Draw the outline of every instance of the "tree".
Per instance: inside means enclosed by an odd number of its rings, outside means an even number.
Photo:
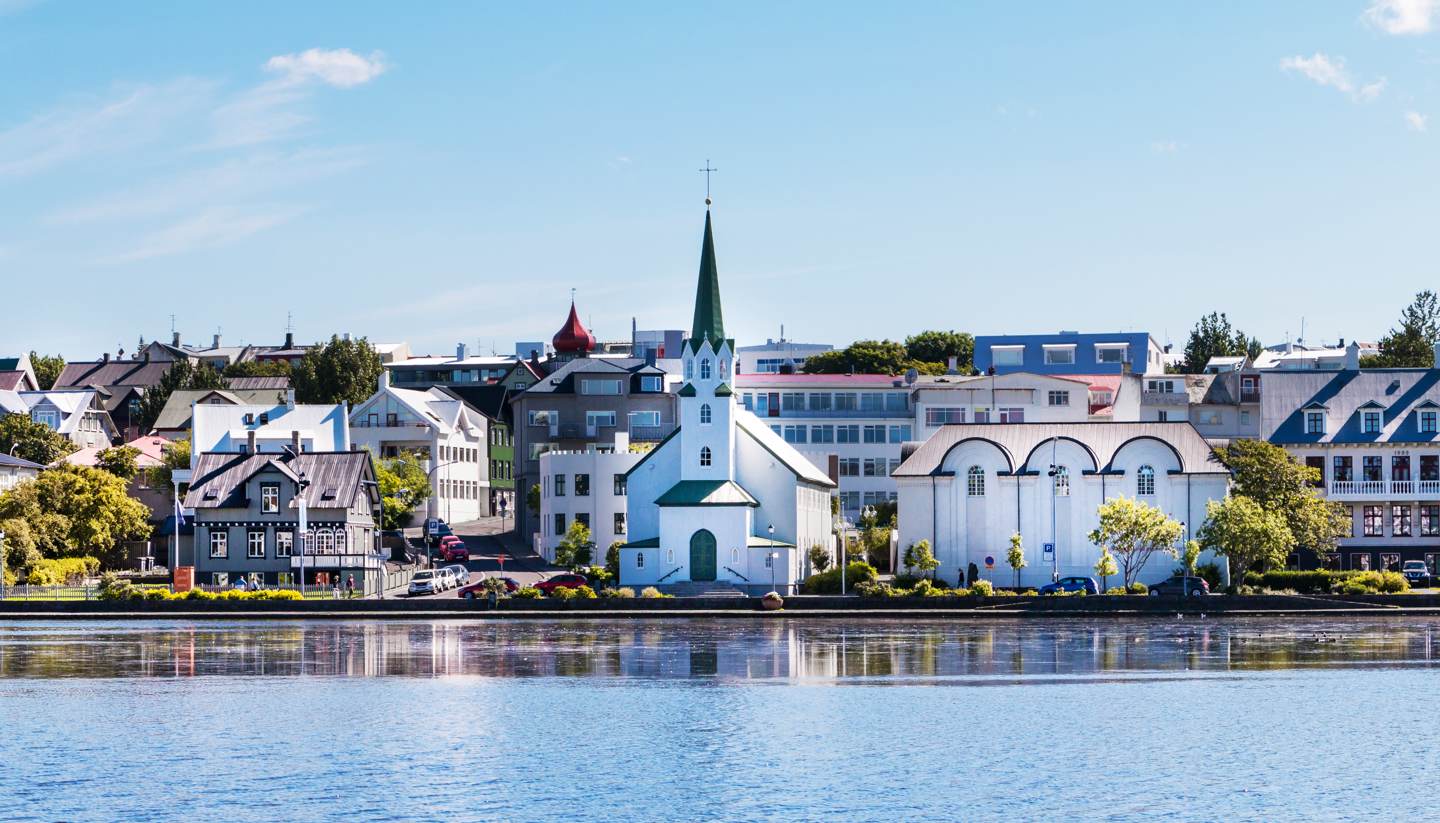
[[[1095,573],[1102,578],[1101,592],[1108,591],[1108,577],[1113,576],[1119,573],[1114,557],[1108,549],[1102,547],[1100,558],[1093,567]]]
[[[108,567],[118,567],[124,560],[123,542],[143,539],[150,534],[149,508],[127,495],[127,482],[108,472],[85,466],[61,465],[19,484],[0,496],[0,521],[16,518],[27,523],[38,551],[46,558],[96,556]]]
[[[813,574],[823,572],[829,568],[831,561],[831,557],[821,544],[813,544],[808,551],[808,556]]]
[[[808,357],[804,365],[804,372],[812,374],[842,374],[846,373],[881,374],[898,375],[913,367],[924,374],[939,374],[944,372],[944,363],[924,363],[910,359],[904,345],[890,340],[862,340],[853,343],[845,349],[824,352]]]
[[[413,515],[413,510],[431,496],[430,478],[422,466],[420,453],[410,452],[397,457],[377,461],[376,474],[382,501],[382,527],[389,530],[400,529],[409,523]]]
[[[1188,576],[1195,576],[1201,550],[1201,546],[1198,540],[1194,539],[1190,539],[1184,544],[1184,548],[1180,556],[1183,571]]]
[[[907,569],[917,569],[921,574],[932,573],[940,565],[933,553],[929,541],[923,539],[910,545],[906,550],[903,557],[903,562]]]
[[[1232,494],[1250,498],[1267,511],[1281,515],[1289,528],[1294,545],[1307,548],[1320,557],[1334,551],[1339,538],[1349,534],[1350,522],[1344,508],[1321,497],[1317,486],[1321,478],[1316,470],[1299,463],[1282,447],[1261,440],[1238,439],[1215,451],[1215,456],[1232,474]]]
[[[591,530],[579,520],[573,520],[557,546],[555,552],[555,564],[567,568],[577,568],[590,564],[594,545],[591,538]]]
[[[623,541],[614,540],[607,549],[605,557],[605,568],[611,579],[618,580],[620,559],[619,552],[620,547],[624,545]]]
[[[31,366],[34,372],[39,390],[48,390],[54,387],[66,364],[64,358],[58,355],[49,356],[30,351],[30,358]]]
[[[204,363],[194,363],[188,360],[178,360],[170,367],[156,384],[145,391],[140,400],[137,421],[141,432],[150,432],[174,390],[225,389],[225,381],[214,368]]]
[[[164,447],[161,460],[161,465],[150,469],[150,481],[152,485],[173,489],[173,471],[189,469],[191,457],[191,441],[187,439],[179,439],[171,442]]]
[[[1295,546],[1293,534],[1280,513],[1267,510],[1254,500],[1240,495],[1233,495],[1222,501],[1210,501],[1207,505],[1206,522],[1198,534],[1200,543],[1206,548],[1227,558],[1230,566],[1230,580],[1232,588],[1243,582],[1246,571],[1252,568],[1282,565]]]
[[[136,448],[124,445],[101,450],[96,455],[96,467],[108,472],[126,481],[133,479],[139,472],[138,459],[140,451]]]
[[[1019,588],[1020,570],[1028,565],[1026,560],[1020,532],[1014,532],[1010,538],[1010,545],[1007,555],[1007,562],[1014,571],[1014,585]]]
[[[7,574],[13,574],[22,569],[28,569],[42,557],[36,546],[29,522],[17,516],[0,521],[0,532],[4,532],[4,561]]]
[[[1425,290],[1418,293],[1412,303],[1402,310],[1399,327],[1392,329],[1380,342],[1380,355],[1366,359],[1362,365],[1369,367],[1400,367],[1431,368],[1434,364],[1434,346],[1440,339],[1440,300],[1433,291]]]
[[[309,349],[293,372],[292,378],[298,402],[310,404],[329,404],[348,403],[352,409],[375,393],[383,366],[379,357],[366,338],[344,339],[333,335],[328,343]]]
[[[1160,551],[1175,556],[1177,543],[1182,535],[1183,526],[1158,508],[1128,497],[1120,496],[1105,502],[1099,508],[1099,526],[1089,534],[1089,541],[1115,555],[1119,562],[1126,587],[1133,583],[1152,555]]]
[[[48,465],[75,451],[77,447],[69,440],[44,424],[33,421],[28,415],[16,413],[0,416],[0,452],[33,462]]]
[[[526,495],[526,502],[528,510],[534,515],[538,515],[541,510],[541,486],[537,483],[531,486]]]
[[[252,360],[250,361],[239,361],[228,364],[221,374],[226,378],[239,377],[289,377],[293,373],[288,360]]]
[[[938,365],[943,369],[948,367],[948,358],[956,356],[958,370],[964,375],[973,370],[974,340],[972,334],[953,331],[943,331],[927,330],[906,338],[905,343],[906,354],[909,360]]]
[[[1194,374],[1202,372],[1206,363],[1214,356],[1257,356],[1262,348],[1258,341],[1232,326],[1226,314],[1213,312],[1200,319],[1190,333],[1184,353],[1183,372]]]

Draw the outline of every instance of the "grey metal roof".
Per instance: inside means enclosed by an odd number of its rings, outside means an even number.
[[[192,404],[201,399],[214,396],[222,398],[227,401],[226,405],[256,405],[277,404],[286,402],[284,390],[268,389],[240,390],[212,389],[202,390],[174,390],[152,426],[157,430],[182,430],[191,427]]]
[[[1078,442],[1093,455],[1099,470],[1107,471],[1121,447],[1136,439],[1148,438],[1159,440],[1169,445],[1178,457],[1182,470],[1188,473],[1225,473],[1225,469],[1214,459],[1211,447],[1190,422],[1077,422],[1071,423],[970,424],[943,426],[908,456],[892,475],[898,477],[928,476],[940,470],[945,457],[953,447],[965,441],[975,439],[993,442],[1008,456],[1012,472],[1037,471],[1037,466],[1027,466],[1025,462],[1036,448],[1055,437]],[[1040,469],[1049,470],[1048,457]]]
[[[1367,369],[1338,371],[1272,371],[1265,374],[1262,393],[1262,437],[1276,444],[1338,443],[1430,443],[1440,441],[1440,434],[1419,432],[1418,412],[1427,403],[1440,401],[1440,369]],[[1361,407],[1373,401],[1383,411],[1381,432],[1366,434],[1361,431]],[[1307,434],[1304,430],[1304,411],[1306,407],[1325,410],[1326,430],[1323,434]]]
[[[290,378],[286,376],[244,376],[225,378],[227,388],[237,391],[269,389],[285,390],[290,388]]]
[[[237,454],[212,452],[201,455],[193,472],[193,480],[184,503],[185,508],[237,508],[245,506],[244,485],[249,478],[274,464],[283,473],[293,477],[303,475],[309,484],[304,493],[307,506],[315,508],[346,508],[365,487],[361,482],[374,479],[370,453],[362,451],[338,452],[305,452],[297,456],[287,451],[282,453]],[[292,499],[291,508],[298,504]]]
[[[578,374],[598,374],[622,377],[637,374],[665,374],[664,370],[652,365],[648,365],[644,359],[636,358],[577,358],[568,362],[527,389],[525,393],[551,393],[567,391],[567,379]]]
[[[0,466],[6,466],[20,468],[42,470],[46,468],[45,465],[26,460],[24,459],[0,452]]]

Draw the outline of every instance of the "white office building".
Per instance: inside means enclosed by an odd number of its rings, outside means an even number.
[[[549,562],[554,562],[556,548],[572,524],[578,522],[589,528],[594,548],[593,563],[603,564],[606,552],[613,543],[627,541],[627,474],[642,457],[641,453],[631,452],[628,433],[616,432],[612,444],[591,444],[582,450],[551,450],[540,455],[541,514],[539,528],[535,533],[536,551]]]

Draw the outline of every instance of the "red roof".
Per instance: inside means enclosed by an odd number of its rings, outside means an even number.
[[[595,348],[596,339],[581,323],[573,301],[566,324],[552,337],[552,344],[556,352],[567,353],[578,353],[591,351]]]

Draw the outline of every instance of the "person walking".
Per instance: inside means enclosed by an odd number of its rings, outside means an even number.
[[[346,594],[347,598],[353,598],[355,595],[355,579],[353,573],[348,576],[346,583]]]
[[[338,575],[337,575],[332,578],[332,599],[340,599],[341,595],[340,582]]]

